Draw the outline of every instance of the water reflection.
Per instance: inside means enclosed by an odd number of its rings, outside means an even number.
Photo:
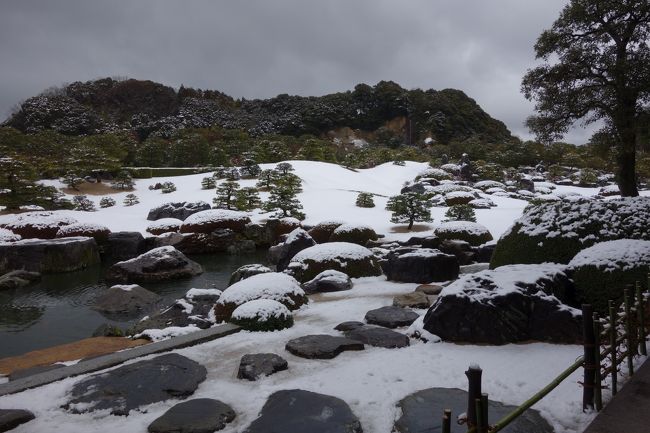
[[[109,320],[91,308],[96,298],[108,287],[102,278],[108,265],[103,265],[72,273],[44,275],[42,280],[35,285],[10,291],[0,292],[0,358],[69,342],[89,337],[98,326],[105,323],[125,328],[141,319],[113,318]],[[164,306],[183,296],[191,287],[204,288],[214,287],[222,289],[226,287],[231,273],[237,268],[245,264],[265,262],[266,254],[263,250],[253,254],[237,256],[219,255],[195,256],[191,258],[199,263],[205,268],[205,273],[190,279],[178,280],[155,284],[141,284],[145,288],[162,296]]]

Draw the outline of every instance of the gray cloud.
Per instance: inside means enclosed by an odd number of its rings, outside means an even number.
[[[513,132],[523,138],[530,137],[522,122],[532,111],[532,107],[519,92],[521,76],[534,64],[533,44],[539,34],[554,21],[566,0],[410,0],[401,2],[386,0],[253,0],[225,1],[116,0],[99,2],[83,0],[42,1],[22,0],[3,4],[0,16],[0,52],[3,58],[0,73],[0,115],[9,113],[12,106],[50,86],[108,76],[123,76],[158,81],[176,87],[180,85],[217,89],[236,97],[269,97],[280,93],[319,95],[349,89],[361,82],[373,84],[380,80],[393,80],[408,88],[458,88],[470,95],[492,116],[504,121]],[[591,132],[577,128],[566,139],[578,143],[585,142]]]

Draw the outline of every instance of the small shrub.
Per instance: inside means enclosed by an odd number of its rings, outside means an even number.
[[[373,198],[373,194],[364,192],[362,192],[358,194],[356,201],[356,206],[364,208],[371,208],[375,207],[374,199]]]
[[[207,190],[216,188],[216,181],[214,177],[204,177],[202,180],[201,185],[202,189]]]
[[[94,202],[90,200],[84,195],[74,196],[72,200],[74,206],[74,210],[90,212],[96,211],[96,208]]]
[[[161,192],[164,194],[170,193],[176,191],[176,187],[174,183],[170,181],[168,181],[162,183]]]
[[[393,165],[400,166],[405,166],[405,161],[401,160],[395,160],[394,162],[393,160]]]
[[[77,175],[77,174],[69,170],[61,180],[67,187],[76,190],[78,190],[78,186],[85,182],[85,180]]]
[[[132,206],[139,203],[139,201],[138,197],[134,194],[131,193],[126,196],[123,202],[124,206]]]
[[[99,203],[100,207],[102,208],[106,208],[114,206],[116,203],[116,202],[113,198],[109,197],[102,197],[102,198]]]
[[[111,183],[111,188],[119,190],[132,190],[135,184],[132,177],[128,171],[122,170],[115,177]]]

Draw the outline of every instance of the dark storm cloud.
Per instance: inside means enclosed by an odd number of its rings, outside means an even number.
[[[318,95],[350,89],[359,82],[373,84],[380,80],[393,80],[408,88],[457,88],[466,92],[494,117],[504,121],[515,134],[525,138],[529,136],[522,122],[533,108],[519,93],[521,77],[534,63],[533,44],[540,32],[552,24],[566,0],[447,0],[441,1],[337,0],[141,1],[48,0],[4,2],[0,10],[0,114],[7,114],[12,106],[48,87],[68,82],[110,76],[123,76],[158,81],[178,88],[179,84],[221,90],[235,97],[269,97],[280,93]],[[578,130],[570,133],[569,140],[582,143],[588,135]]]

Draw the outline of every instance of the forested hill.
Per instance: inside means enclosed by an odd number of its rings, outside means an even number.
[[[407,90],[390,81],[382,81],[374,86],[359,84],[353,90],[316,97],[282,95],[264,100],[235,99],[219,91],[195,89],[181,86],[178,90],[155,82],[131,79],[119,80],[106,78],[83,83],[77,82],[44,92],[23,102],[17,111],[6,120],[5,125],[29,133],[49,129],[68,135],[87,135],[128,130],[133,131],[137,140],[143,140],[151,134],[165,138],[170,137],[176,130],[186,128],[206,128],[215,125],[230,129],[241,129],[253,136],[276,134],[297,136],[308,134],[334,139],[351,130],[361,138],[392,145],[421,143],[429,138],[440,144],[464,140],[471,137],[483,142],[499,142],[513,138],[506,126],[486,113],[475,101],[459,90]]]

